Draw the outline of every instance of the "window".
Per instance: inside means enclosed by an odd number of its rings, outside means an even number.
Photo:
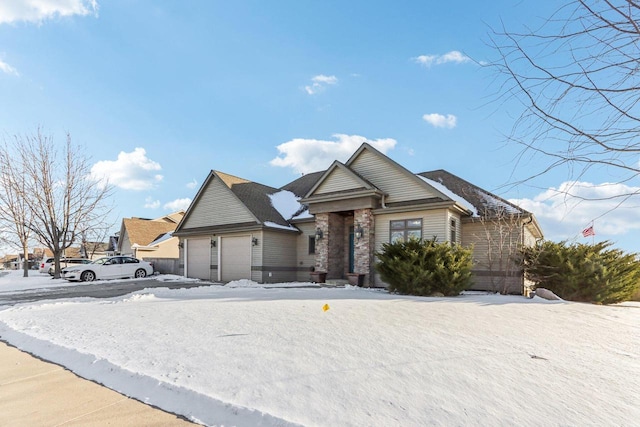
[[[450,224],[450,241],[452,244],[457,242],[456,227],[456,221],[455,219],[451,219]]]
[[[315,254],[315,246],[316,240],[315,236],[309,236],[308,247],[308,253],[311,254]]]
[[[393,243],[397,241],[406,241],[413,238],[416,239],[422,239],[422,219],[408,219],[406,220],[396,220],[390,221],[390,242]]]

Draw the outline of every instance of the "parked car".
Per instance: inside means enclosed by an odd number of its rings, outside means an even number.
[[[62,258],[60,261],[60,266],[61,272],[65,268],[73,265],[82,264],[87,264],[92,262],[92,260],[84,258]],[[52,262],[48,270],[49,275],[53,276],[55,272],[55,266]]]
[[[143,278],[153,274],[153,267],[147,262],[128,256],[113,256],[101,258],[91,263],[63,268],[61,274],[62,278],[71,281],[89,281],[106,279],[127,278]]]
[[[54,257],[45,257],[47,258],[43,258],[42,262],[40,263],[39,270],[40,273],[48,273],[51,266],[54,262]]]

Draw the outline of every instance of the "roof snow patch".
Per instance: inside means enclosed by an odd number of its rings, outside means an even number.
[[[288,221],[294,217],[302,217],[301,213],[305,210],[305,206],[299,203],[300,198],[290,191],[286,190],[283,190],[269,195],[272,205],[284,219]]]
[[[475,206],[467,200],[452,191],[442,184],[442,183],[431,180],[420,175],[416,175],[425,182],[451,199],[457,202],[465,208],[471,211],[473,216],[478,217],[478,212]]]

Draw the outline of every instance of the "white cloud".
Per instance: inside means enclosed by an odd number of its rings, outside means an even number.
[[[153,200],[153,198],[152,197],[149,197],[145,198],[145,203],[144,208],[152,209],[156,209],[160,207],[160,201],[158,200]]]
[[[333,85],[337,84],[338,80],[335,76],[327,76],[322,74],[314,76],[311,80],[312,84],[304,87],[305,91],[310,95],[316,94],[324,90],[327,85]]]
[[[359,135],[355,135],[335,134],[336,141],[297,138],[277,146],[280,156],[273,159],[269,162],[273,166],[293,168],[296,173],[309,173],[323,170],[329,167],[334,160],[345,161],[359,148],[362,143],[366,142],[373,146],[380,151],[384,153],[394,148],[397,142],[396,140],[390,138],[371,140]]]
[[[192,200],[189,198],[184,198],[180,199],[177,199],[173,201],[166,203],[163,207],[164,209],[172,211],[187,210]]]
[[[550,188],[531,199],[514,199],[510,201],[535,214],[542,227],[546,239],[556,241],[577,238],[582,239],[581,231],[595,220],[595,227],[596,235],[605,239],[609,239],[634,231],[640,230],[640,188],[618,183],[606,183],[598,184],[575,182],[565,182],[556,188]],[[631,195],[627,200],[619,195]]]
[[[19,76],[17,69],[16,69],[2,60],[0,60],[0,71],[10,75]]]
[[[143,148],[135,148],[132,153],[120,152],[116,161],[105,160],[97,162],[91,169],[91,177],[96,181],[100,182],[106,179],[111,184],[123,189],[139,191],[142,190],[148,190],[152,188],[164,178],[155,172],[162,170],[160,164],[146,157],[146,150]]]
[[[453,50],[449,52],[442,55],[422,55],[412,58],[411,58],[414,62],[424,66],[424,67],[428,68],[435,64],[438,65],[448,63],[463,63],[470,62],[472,58],[470,58],[458,51]]]
[[[194,178],[192,181],[186,184],[186,187],[190,189],[192,189],[196,188],[198,184],[196,180]]]
[[[85,16],[90,14],[97,15],[98,8],[98,4],[97,0],[2,0],[0,3],[0,23],[26,22],[41,23],[45,20],[57,17],[67,17],[75,15]]]
[[[428,114],[423,115],[423,120],[435,127],[446,128],[450,129],[454,128],[457,124],[457,117],[451,114],[443,115],[436,113]]]

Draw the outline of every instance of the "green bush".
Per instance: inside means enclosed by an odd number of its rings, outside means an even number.
[[[427,241],[414,239],[392,243],[384,243],[381,252],[377,252],[376,255],[379,261],[376,265],[376,269],[380,274],[382,279],[389,284],[389,291],[398,293],[422,296],[428,296],[438,292],[448,296],[458,295],[461,291],[468,288],[471,282],[472,254],[472,249],[465,249],[458,245],[452,245],[448,243],[436,243],[435,238]]]
[[[612,244],[607,241],[594,244],[568,244],[564,241],[559,243],[545,241],[535,246],[522,249],[525,276],[534,282],[537,287],[547,288],[566,300],[607,304],[611,304],[630,299],[640,286],[640,263],[637,259],[637,254],[624,252],[618,249],[609,249]]]

